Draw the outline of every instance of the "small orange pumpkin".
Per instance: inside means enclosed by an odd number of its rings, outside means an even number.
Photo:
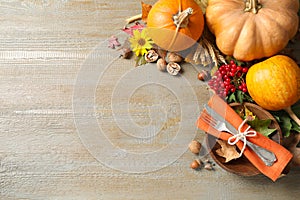
[[[297,14],[299,7],[299,0],[213,0],[209,0],[207,9],[206,10],[206,22],[211,32],[215,34],[218,48],[226,55],[232,56],[239,60],[248,61],[273,56],[283,49],[291,38],[294,37],[298,29],[298,24],[299,18]]]
[[[258,63],[251,66],[246,76],[246,80],[248,92],[255,102],[263,108],[274,111],[283,109],[287,111],[290,115],[294,115],[291,112],[290,106],[297,102],[300,98],[300,69],[295,61],[287,56],[281,55],[277,55]],[[300,126],[300,120],[294,117],[296,116],[291,116]]]
[[[147,24],[148,32],[154,43],[164,49],[171,51],[180,51],[186,49],[190,47],[199,39],[202,34],[204,27],[204,19],[203,14],[201,9],[198,5],[194,0],[159,0],[154,4],[149,13],[147,19]]]

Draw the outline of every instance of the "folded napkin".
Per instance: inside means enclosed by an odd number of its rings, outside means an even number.
[[[261,134],[257,132],[257,135],[254,137],[247,137],[247,140],[255,144],[271,151],[276,155],[277,161],[271,166],[266,166],[264,163],[256,154],[251,148],[246,147],[243,153],[252,164],[262,173],[274,181],[276,181],[281,174],[284,169],[290,161],[292,157],[291,153],[281,145],[275,142]],[[231,124],[237,129],[243,121],[243,119],[223,100],[217,95],[213,95],[209,101],[208,105],[223,117]],[[197,127],[210,134],[216,137],[226,141],[232,136],[230,133],[220,132],[212,127],[201,119],[201,114],[197,122]],[[242,141],[237,141],[236,146],[241,150],[244,145]],[[243,129],[245,129],[249,126],[245,124]]]

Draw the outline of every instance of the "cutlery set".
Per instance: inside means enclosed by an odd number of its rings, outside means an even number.
[[[238,136],[236,135],[240,134],[239,130],[237,129],[231,124],[223,117],[213,109],[205,103],[204,107],[206,111],[202,113],[201,119],[211,127],[221,132],[227,132],[233,135],[234,136]],[[277,159],[274,153],[249,141],[245,138],[248,136],[242,136],[245,137],[244,144],[248,146],[248,148],[252,149],[257,155],[264,163],[267,166],[272,166]],[[256,137],[254,135],[250,135],[252,136]],[[228,143],[230,143],[229,140]]]

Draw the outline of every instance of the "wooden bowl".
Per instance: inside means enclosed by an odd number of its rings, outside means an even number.
[[[238,175],[245,176],[252,176],[260,174],[261,172],[255,167],[249,161],[244,155],[241,157],[235,160],[231,160],[230,162],[226,163],[225,162],[225,158],[224,158],[220,156],[216,153],[216,150],[220,148],[220,145],[216,142],[217,138],[209,134],[206,134],[206,142],[211,156],[218,165],[227,171]],[[282,133],[279,125],[273,116],[268,112],[259,106],[255,104],[249,103],[244,103],[244,105],[260,119],[271,119],[272,121],[269,127],[270,128],[276,128],[277,130],[270,137],[272,140],[280,144],[281,144],[282,140]],[[244,106],[238,103],[233,103],[229,105],[234,109],[237,109]]]

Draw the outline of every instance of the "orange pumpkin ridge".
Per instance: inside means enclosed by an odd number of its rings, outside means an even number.
[[[274,111],[284,109],[292,105],[297,102],[300,98],[299,92],[300,86],[300,69],[294,60],[286,56],[280,55],[276,55],[264,61],[251,66],[246,76],[247,89],[248,89],[250,95],[257,104],[266,109]]]
[[[227,55],[232,56],[241,61],[250,61],[272,56],[281,51],[287,44],[290,39],[294,37],[298,30],[298,24],[299,18],[297,13],[299,9],[299,0],[284,0],[286,1],[273,0],[209,0],[206,10],[206,22],[209,29],[216,37],[216,43],[221,52]]]
[[[158,0],[153,6],[148,15],[147,21],[147,25],[148,31],[150,36],[154,42],[156,44],[162,48],[171,51],[180,51],[188,48],[192,46],[199,39],[202,34],[204,27],[204,19],[203,14],[201,9],[198,5],[194,0]]]

